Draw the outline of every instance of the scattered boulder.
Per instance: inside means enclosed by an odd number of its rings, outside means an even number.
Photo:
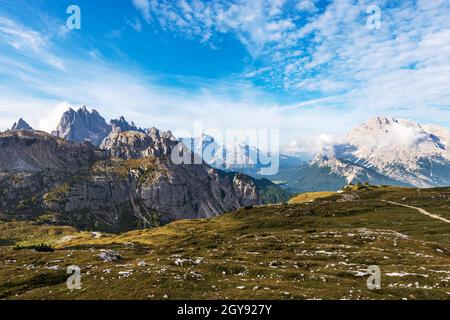
[[[105,262],[117,262],[123,260],[123,258],[118,252],[111,250],[101,250],[100,254],[98,254],[98,257]]]

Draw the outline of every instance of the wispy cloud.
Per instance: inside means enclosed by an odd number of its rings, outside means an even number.
[[[389,5],[389,1],[378,1],[382,14],[382,29],[370,31],[366,26],[367,15],[366,10],[374,1],[357,1],[346,0],[332,1],[320,11],[313,0],[287,1],[276,0],[228,1],[214,0],[206,2],[182,0],[178,1],[155,0],[148,3],[153,17],[152,22],[186,37],[196,37],[203,42],[215,42],[221,34],[230,34],[238,38],[251,54],[262,62],[262,67],[245,73],[245,78],[252,78],[299,97],[307,93],[321,95],[346,94],[349,106],[365,105],[378,106],[381,111],[394,107],[412,108],[450,104],[450,92],[446,88],[450,82],[448,70],[450,63],[449,47],[450,21],[450,3],[444,0],[432,1],[399,1],[396,6]],[[420,87],[420,92],[415,90]]]
[[[126,18],[125,22],[136,31],[141,33],[142,27],[141,21],[137,18],[133,21],[135,22],[127,20]]]
[[[38,50],[29,50],[26,60],[13,59],[7,52],[0,51],[0,73],[6,77],[0,81],[0,110],[1,114],[0,127],[4,130],[20,117],[24,117],[34,128],[48,131],[55,130],[59,116],[68,108],[68,101],[73,105],[86,104],[97,109],[107,118],[116,118],[122,115],[144,127],[156,126],[165,129],[192,129],[195,121],[203,121],[205,129],[212,128],[220,129],[252,127],[256,129],[269,127],[265,120],[270,117],[273,121],[270,127],[278,127],[280,106],[274,103],[271,97],[245,81],[210,80],[206,83],[200,78],[181,76],[150,75],[131,65],[123,65],[107,62],[100,53],[87,50],[77,57],[72,56],[58,55],[53,43],[43,40],[37,46]],[[39,63],[43,55],[52,56],[59,60],[70,72],[61,69],[45,68]],[[190,85],[185,87],[162,86],[158,83],[167,82],[169,77],[178,83]],[[27,31],[37,39],[45,39],[39,31],[31,29]],[[23,30],[25,26],[11,20],[18,29]],[[22,35],[16,35],[17,40],[11,35],[10,42],[22,39]]]
[[[314,1],[310,0],[302,0],[298,1],[295,7],[297,10],[302,11],[310,12],[314,13],[318,11],[318,9],[315,4]]]
[[[0,16],[0,41],[10,46],[19,54],[28,57],[32,56],[41,58],[40,60],[58,69],[62,70],[66,69],[61,59],[49,53],[49,41],[40,33],[15,22],[13,20]]]
[[[414,4],[400,1],[398,6],[387,6],[385,1],[379,1],[382,12],[382,30],[368,30],[365,24],[368,1],[331,1],[325,8],[314,1],[272,0],[246,1],[133,0],[134,5],[143,18],[124,20],[144,33],[142,23],[158,24],[162,29],[190,39],[220,47],[220,37],[226,34],[237,38],[256,61],[239,75],[215,80],[173,75],[153,75],[127,60],[111,63],[100,50],[79,49],[76,56],[43,31],[5,16],[0,21],[0,127],[5,129],[23,115],[34,127],[49,131],[56,126],[57,114],[67,107],[66,102],[93,106],[109,119],[124,115],[141,126],[156,126],[164,129],[191,128],[195,120],[203,120],[205,128],[280,128],[282,142],[293,149],[314,151],[345,133],[353,126],[371,116],[380,115],[409,118],[425,123],[434,123],[446,126],[450,123],[450,55],[450,4],[446,1],[418,1]],[[181,85],[162,85],[169,82]]]
[[[133,5],[142,13],[142,15],[145,19],[145,20],[149,22],[151,20],[150,7],[150,0],[132,0]]]
[[[223,34],[233,35],[259,63],[257,68],[246,70],[242,77],[246,79],[252,79],[268,87],[298,98],[307,97],[312,100],[298,104],[311,108],[301,111],[300,118],[313,117],[317,109],[336,116],[334,126],[348,124],[348,114],[355,119],[363,119],[376,114],[398,115],[428,122],[439,121],[443,124],[450,121],[450,54],[450,2],[443,0],[397,1],[394,6],[390,1],[367,1],[337,0],[320,7],[312,0],[257,0],[224,1],[214,0],[206,2],[183,0],[177,1],[155,0],[150,3],[153,18],[152,23],[183,36],[213,43]],[[370,30],[366,26],[368,6],[375,4],[379,6],[382,14],[381,29]],[[318,123],[326,123],[328,117],[324,114]]]

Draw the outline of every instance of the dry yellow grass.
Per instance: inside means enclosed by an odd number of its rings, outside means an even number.
[[[425,208],[431,212],[447,209],[450,188],[421,190],[413,189],[398,190],[376,188],[345,193],[354,200],[347,201],[338,195],[301,204],[248,207],[215,218],[178,221],[159,228],[133,231],[117,235],[80,232],[70,227],[44,225],[33,222],[0,222],[0,299],[175,299],[370,299],[448,299],[448,272],[450,245],[450,235],[448,224],[422,214],[413,209],[392,205],[381,200],[393,201]],[[365,271],[369,265],[379,265],[382,273],[382,290],[368,290]],[[66,268],[71,265],[78,265],[82,272],[82,290],[68,290]],[[111,250],[123,257],[118,261],[104,261],[101,255]],[[55,251],[43,252],[32,249],[45,245],[52,245]],[[313,196],[326,196],[323,192]]]
[[[300,203],[311,202],[317,199],[318,199],[334,195],[337,192],[325,191],[323,192],[312,192],[304,193],[300,194],[293,198],[288,202],[291,204],[296,204]]]

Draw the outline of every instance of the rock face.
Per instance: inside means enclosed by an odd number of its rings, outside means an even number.
[[[93,228],[110,231],[117,231],[128,230],[141,227],[151,227],[165,224],[174,220],[211,217],[243,206],[262,203],[254,184],[250,181],[245,181],[221,176],[218,172],[205,166],[193,165],[188,166],[174,165],[161,158],[146,158],[137,160],[111,159],[98,162],[92,169],[88,178],[79,180],[68,185],[62,196],[55,198],[51,193],[45,199],[46,204],[51,211],[62,212],[80,222],[79,226],[86,228]]]
[[[21,118],[20,118],[17,123],[14,123],[11,129],[12,130],[33,130],[31,126],[25,121]]]
[[[97,111],[93,109],[90,112],[85,105],[77,111],[70,109],[63,114],[58,126],[56,130],[52,134],[60,138],[72,141],[81,142],[88,141],[98,147],[111,132],[121,132],[132,131],[145,132],[145,130],[137,127],[133,122],[129,124],[122,115],[119,119],[112,119],[108,125],[105,120]]]
[[[334,181],[333,186],[341,185],[351,182],[362,182],[366,181],[376,184],[387,184],[422,187],[433,187],[450,185],[450,131],[437,126],[422,126],[409,120],[383,117],[377,117],[369,120],[351,131],[342,143],[334,146],[324,154],[319,155],[306,166],[304,166],[299,174],[301,183],[312,186],[317,190],[323,190],[328,187],[326,183],[322,185],[323,181],[314,176],[320,171],[329,178],[327,182]]]
[[[144,132],[146,131],[142,129],[137,127],[134,123],[135,122],[131,122],[131,124],[128,123],[122,115],[119,119],[114,119],[110,121],[111,132],[112,131],[122,131],[120,132],[129,131],[135,131]]]
[[[179,145],[179,141],[169,132],[162,132],[155,128],[150,128],[146,132],[132,131],[127,131],[123,132],[119,131],[113,131],[103,142],[100,147],[108,152],[110,156],[126,159],[136,159],[148,157],[165,157],[169,158],[173,149],[174,148]]]
[[[174,164],[168,156],[178,143],[169,132],[161,132],[153,128],[144,133],[136,131],[112,132],[102,145],[103,150],[96,149],[89,142],[84,144],[63,140],[47,134],[35,131],[9,131],[0,135],[0,212],[9,212],[21,218],[33,218],[51,212],[58,222],[73,225],[79,228],[118,232],[144,227],[158,226],[178,219],[210,217],[245,206],[261,204],[262,200],[253,179],[242,174],[228,173],[212,168],[206,164]]]
[[[98,155],[91,144],[71,143],[43,132],[33,131],[15,131],[0,133],[0,213],[10,212],[19,217],[23,216],[31,218],[46,211],[43,201],[44,194],[58,188],[78,174],[91,165]]]
[[[0,169],[4,171],[17,171],[34,172],[47,170],[71,172],[77,171],[82,167],[88,165],[94,156],[94,149],[90,144],[69,143],[61,139],[56,138],[46,133],[38,131],[18,130],[0,133]]]
[[[83,142],[88,141],[95,145],[99,145],[110,132],[112,128],[106,122],[104,118],[95,110],[89,111],[85,106],[75,111],[70,109],[64,113],[57,128],[53,133],[56,136],[71,141]]]

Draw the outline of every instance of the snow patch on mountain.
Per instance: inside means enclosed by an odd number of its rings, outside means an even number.
[[[356,176],[365,168],[374,170],[380,174],[399,182],[421,187],[429,187],[450,184],[450,131],[434,125],[424,126],[409,120],[383,117],[376,117],[357,127],[349,133],[342,144],[335,145],[324,153],[328,157],[318,157],[311,163],[324,167],[330,168],[332,172],[344,176],[349,182],[354,181]]]
[[[298,165],[303,161],[298,157],[285,154],[271,153],[250,145],[245,141],[230,143],[228,144],[220,143],[211,136],[204,134],[195,138],[184,138],[180,140],[191,150],[196,154],[202,157],[205,162],[214,167],[217,168],[242,172],[254,176],[265,175],[265,170],[271,166],[293,166]]]

